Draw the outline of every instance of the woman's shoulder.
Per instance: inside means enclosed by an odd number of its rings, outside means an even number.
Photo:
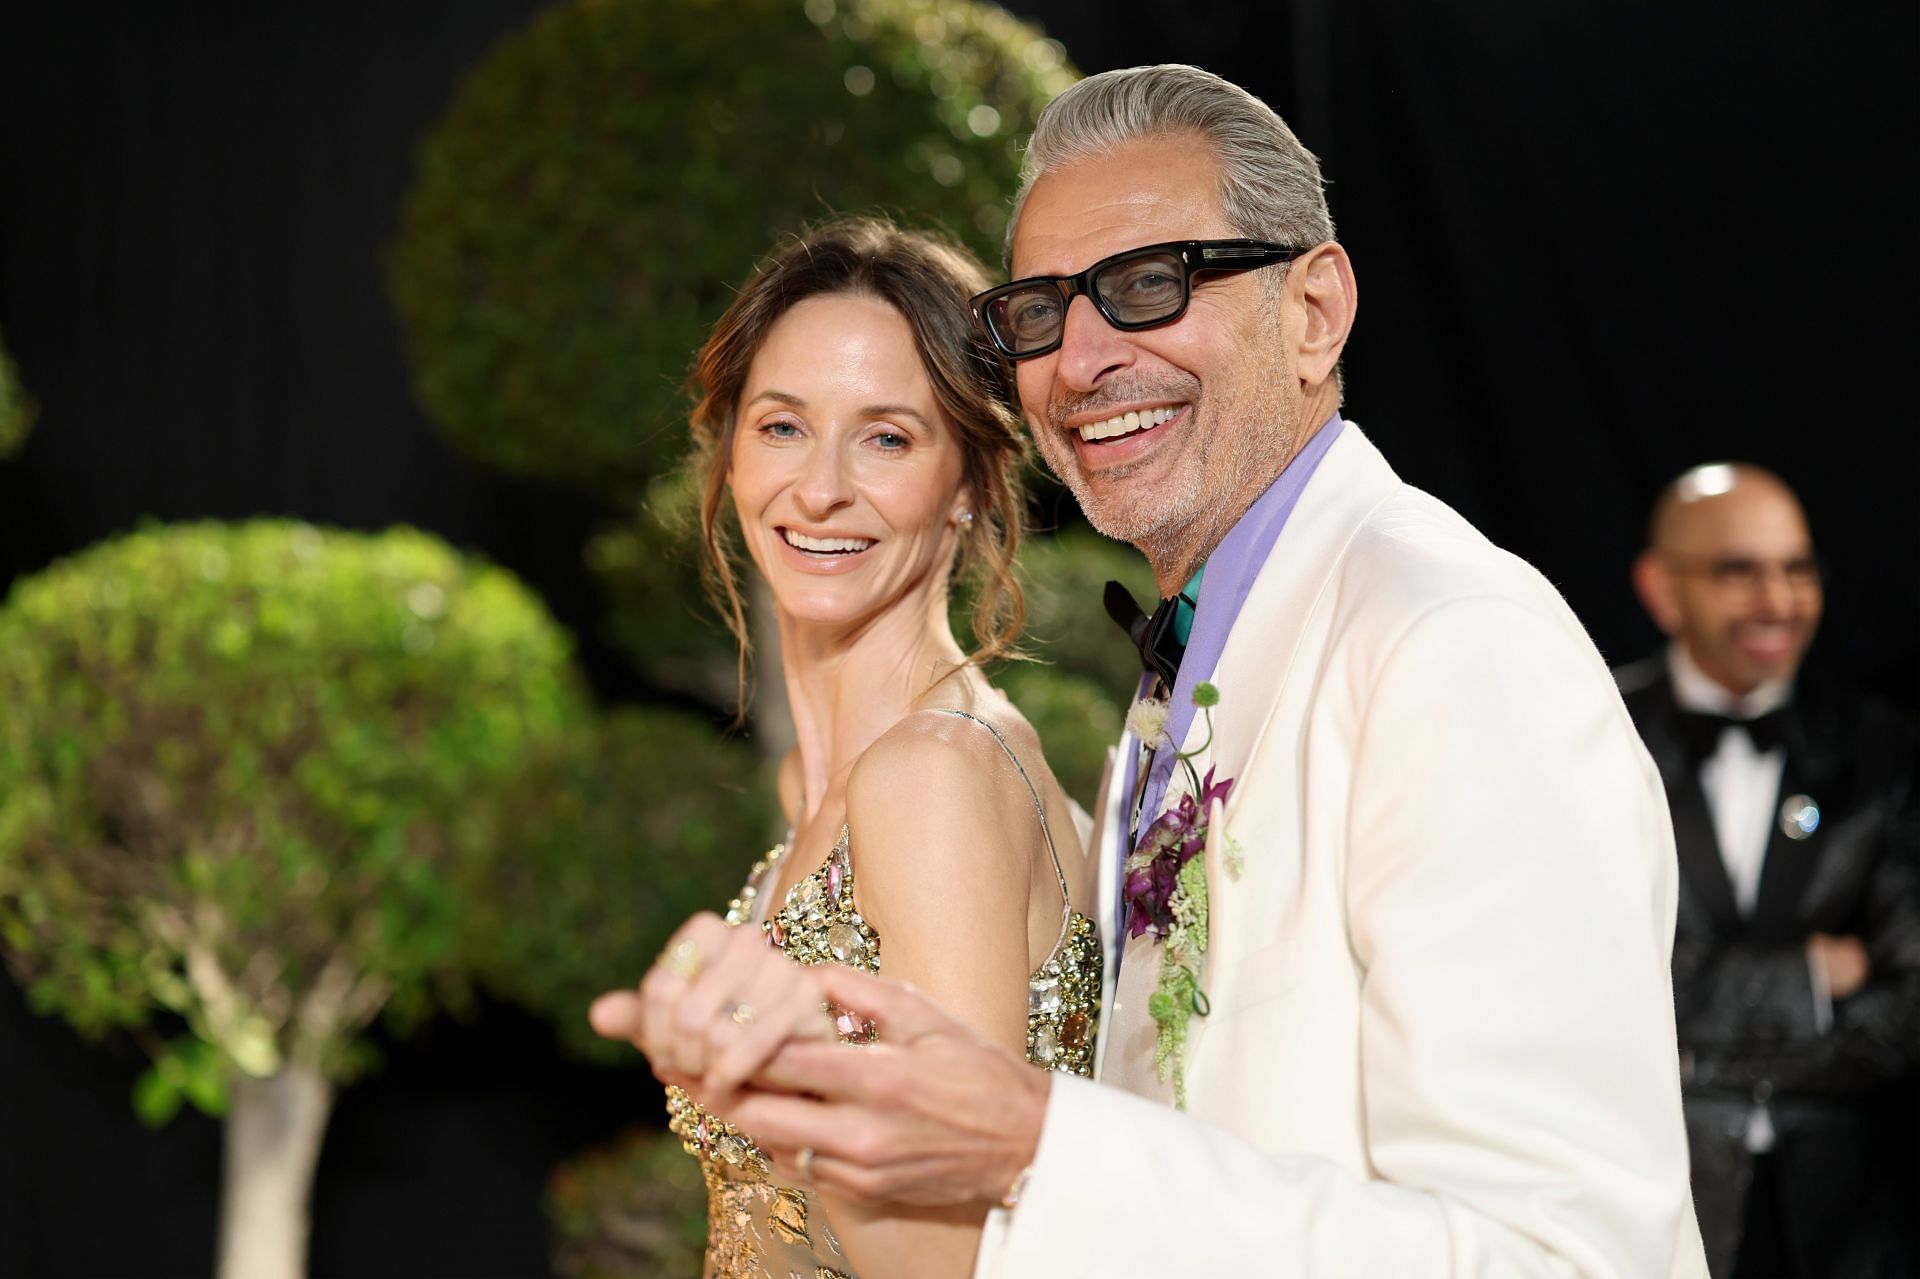
[[[993,690],[988,698],[974,697],[964,703],[921,706],[906,714],[868,748],[853,769],[851,784],[897,782],[917,777],[992,788],[1005,786],[1010,780],[1024,797],[1023,775],[1035,775],[1043,766],[1037,734],[1004,696]]]
[[[856,764],[848,781],[848,819],[856,829],[877,820],[891,826],[923,826],[932,823],[958,829],[986,830],[1033,822],[1034,792],[1029,789],[1029,759],[1038,760],[1039,743],[1032,730],[1007,702],[996,708],[975,698],[975,705],[929,705],[907,714],[871,745]]]

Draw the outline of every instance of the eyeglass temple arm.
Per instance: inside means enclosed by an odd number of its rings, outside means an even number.
[[[1202,270],[1210,267],[1227,268],[1262,265],[1272,262],[1289,260],[1299,256],[1304,250],[1290,246],[1246,242],[1241,244],[1199,246],[1197,260],[1193,264],[1193,269]]]

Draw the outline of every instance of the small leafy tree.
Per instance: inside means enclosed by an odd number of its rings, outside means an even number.
[[[833,211],[896,210],[917,222],[938,221],[994,259],[1025,136],[1042,106],[1075,78],[1059,46],[992,4],[947,0],[569,0],[543,11],[526,31],[504,38],[466,78],[446,118],[425,137],[390,264],[391,288],[407,335],[419,401],[454,446],[491,465],[607,493],[623,504],[684,449],[684,402],[678,389],[692,354],[752,261],[776,236]]]
[[[89,1033],[150,1025],[161,1009],[183,1018],[189,1033],[160,1044],[135,1101],[149,1121],[164,1121],[184,1097],[214,1112],[229,1107],[219,1266],[224,1279],[278,1279],[303,1270],[307,1196],[335,1086],[365,1064],[359,1033],[383,1010],[403,1020],[464,991],[465,894],[484,891],[511,782],[585,720],[563,634],[517,580],[410,529],[370,536],[263,522],[153,527],[94,548],[16,584],[0,615],[0,942],[35,1004]]]
[[[3,344],[0,344],[0,460],[18,450],[30,431],[35,415],[35,406],[20,383],[17,371]]]
[[[674,929],[695,911],[720,908],[738,890],[751,863],[775,836],[779,825],[770,779],[754,751],[740,740],[722,737],[704,717],[658,707],[617,710],[526,770],[516,784],[499,845],[510,851],[495,864],[475,865],[487,878],[471,890],[475,973],[491,990],[554,1019],[563,1045],[584,1059],[631,1064],[632,1048],[594,1036],[585,1020],[589,1001],[611,987],[638,982]]]
[[[1037,661],[1009,664],[993,678],[1023,712],[1040,736],[1050,766],[1066,793],[1090,808],[1094,803],[1108,748],[1118,740],[1125,713],[1142,672],[1138,653],[1102,610],[1105,582],[1119,579],[1148,610],[1156,603],[1153,578],[1144,558],[1130,547],[1099,536],[1081,525],[1030,540],[1022,544],[1019,566],[1030,609],[1024,646]]]

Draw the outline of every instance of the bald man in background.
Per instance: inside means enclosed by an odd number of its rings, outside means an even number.
[[[1798,678],[1823,610],[1823,580],[1801,504],[1777,475],[1747,464],[1716,464],[1685,472],[1660,495],[1633,581],[1642,603],[1671,641],[1666,651],[1617,673],[1626,702],[1665,780],[1682,871],[1672,966],[1696,1210],[1714,1279],[1920,1274],[1915,1065],[1920,1058],[1920,904],[1913,726],[1883,706]]]

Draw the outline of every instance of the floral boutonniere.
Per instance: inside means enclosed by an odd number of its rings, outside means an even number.
[[[1211,682],[1199,682],[1192,691],[1193,702],[1204,718],[1206,738],[1195,750],[1175,753],[1188,783],[1187,791],[1145,829],[1127,861],[1124,887],[1131,938],[1150,933],[1161,947],[1161,966],[1157,992],[1149,998],[1149,1012],[1158,1027],[1155,1062],[1160,1080],[1173,1082],[1176,1107],[1185,1108],[1184,1054],[1191,1017],[1208,1015],[1209,1004],[1200,980],[1208,938],[1208,885],[1204,852],[1214,803],[1227,801],[1235,779],[1215,779],[1215,769],[1200,777],[1192,761],[1209,748],[1213,733],[1212,708],[1219,703],[1219,690]],[[1148,746],[1168,745],[1166,702],[1142,698],[1128,714],[1128,727]],[[1230,876],[1239,874],[1239,850],[1229,837],[1227,863]]]

